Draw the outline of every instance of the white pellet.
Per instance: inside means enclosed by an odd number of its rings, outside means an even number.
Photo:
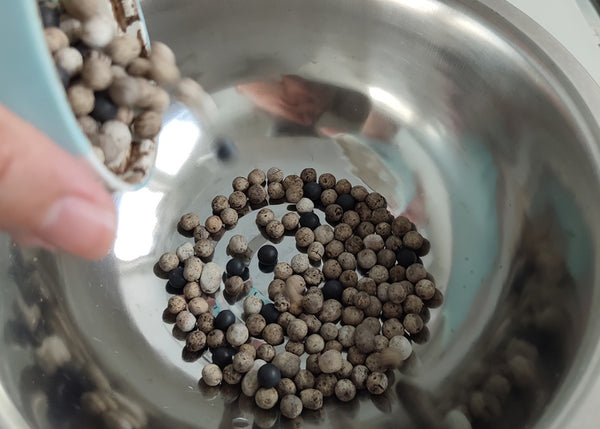
[[[252,295],[245,298],[243,305],[244,312],[246,316],[253,314],[258,314],[261,310],[263,305],[263,301],[256,295]]]
[[[83,64],[83,58],[81,54],[77,49],[71,47],[67,47],[59,50],[54,54],[54,57],[56,64],[63,68],[71,76],[72,76],[78,73],[82,70]]]
[[[308,198],[304,198],[300,199],[296,204],[296,208],[298,213],[308,213],[313,212],[314,206],[314,205],[313,201]]]
[[[196,322],[196,318],[191,312],[187,311],[181,311],[176,318],[176,324],[179,329],[184,332],[188,332],[194,329]]]
[[[202,291],[208,294],[212,294],[219,290],[222,278],[223,270],[220,266],[213,262],[208,262],[204,267],[200,279],[200,283]]]
[[[194,256],[194,249],[193,244],[189,243],[191,242],[187,242],[177,247],[176,252],[176,254],[180,261],[184,261],[193,256]]]
[[[388,346],[396,350],[400,353],[402,360],[406,360],[411,355],[412,351],[412,346],[409,340],[405,337],[401,335],[398,335],[391,338]]]
[[[95,48],[105,48],[113,39],[115,31],[114,30],[113,23],[109,20],[101,16],[95,16],[84,22],[81,31],[81,39],[89,46]]]

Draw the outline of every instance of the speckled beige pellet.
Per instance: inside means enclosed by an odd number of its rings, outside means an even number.
[[[186,340],[186,349],[192,352],[197,352],[204,348],[206,344],[206,335],[201,331],[196,330],[187,335]]]
[[[207,335],[207,345],[211,348],[215,348],[223,346],[226,344],[226,340],[225,333],[222,331],[218,329],[212,329]]]
[[[303,342],[293,341],[288,341],[285,346],[285,350],[298,356],[302,356],[303,355],[305,351],[304,344]]]
[[[167,308],[170,313],[173,314],[177,314],[185,310],[187,304],[185,300],[182,296],[176,295],[175,295],[170,298],[169,299]]]
[[[247,195],[240,191],[235,191],[230,194],[228,200],[230,207],[238,211],[241,211],[246,206],[247,202]]]
[[[276,310],[282,313],[288,311],[290,307],[290,301],[287,296],[283,293],[279,293],[274,297],[273,302]]]
[[[299,227],[299,220],[300,218],[298,214],[294,212],[288,212],[283,216],[281,221],[286,231],[292,231]]]
[[[238,322],[229,326],[228,330],[227,328],[226,338],[229,344],[235,347],[238,347],[243,344],[247,341],[249,337],[249,333],[247,328],[245,324],[240,322]]]
[[[209,305],[205,299],[201,297],[196,297],[192,299],[191,299],[189,303],[188,304],[188,308],[191,313],[195,316],[199,316],[200,314],[205,313],[209,311]]]
[[[297,175],[292,174],[285,177],[282,183],[285,190],[286,190],[291,187],[303,187],[303,182],[301,178]]]
[[[323,324],[320,330],[320,334],[325,341],[333,340],[337,338],[338,333],[338,329],[336,325],[334,323],[328,322]]]
[[[294,204],[299,202],[303,197],[303,188],[300,186],[291,186],[286,189],[285,194],[286,201]]]
[[[248,180],[251,186],[252,185],[260,185],[264,183],[266,179],[266,175],[264,171],[260,169],[253,169],[248,175]]]
[[[323,394],[319,390],[315,389],[307,389],[300,392],[300,398],[302,402],[304,408],[311,410],[320,410],[323,406]]]
[[[349,225],[345,223],[341,223],[337,225],[336,225],[334,229],[334,238],[338,240],[343,242],[345,241],[352,236],[353,232],[353,228]]]
[[[324,262],[322,270],[323,274],[326,279],[338,279],[342,272],[342,268],[338,261],[334,259],[329,259]]]
[[[355,210],[359,216],[361,220],[361,222],[368,221],[371,219],[372,211],[367,205],[365,202],[360,202],[355,205],[354,211]]]
[[[319,314],[319,320],[324,323],[329,322],[337,322],[341,318],[342,312],[342,306],[340,302],[333,299],[324,301],[323,308]]]
[[[207,312],[208,313],[203,313],[199,315],[197,321],[197,328],[206,334],[210,333],[214,328],[214,317],[211,313]]]
[[[341,179],[339,180],[338,180],[335,186],[335,188],[336,192],[340,195],[345,194],[350,194],[352,187],[351,183],[346,179]]]
[[[69,46],[69,41],[68,37],[60,28],[54,27],[44,28],[44,36],[48,49],[52,54],[60,50]]]
[[[184,286],[183,291],[185,299],[190,300],[197,297],[201,296],[202,291],[201,293],[200,285],[196,282],[189,282]]]
[[[423,300],[427,300],[433,298],[435,294],[435,284],[431,281],[427,279],[421,279],[416,283],[415,287],[415,291],[416,295],[420,297]]]
[[[302,400],[298,397],[293,394],[288,394],[282,398],[280,405],[280,410],[282,415],[287,418],[292,419],[299,417],[302,412],[303,408]]]
[[[168,252],[160,256],[158,264],[160,269],[165,272],[169,272],[174,269],[179,265],[179,258],[174,253]]]
[[[337,191],[336,193],[334,189],[326,189],[321,192],[320,200],[323,206],[327,207],[335,203],[338,197]]]
[[[287,334],[291,341],[302,341],[307,336],[308,332],[308,326],[304,321],[299,319],[295,319],[288,324],[287,330]]]
[[[234,368],[232,364],[228,364],[223,370],[223,381],[229,385],[238,385],[241,381],[244,375],[244,374],[237,372]]]
[[[256,221],[257,225],[261,227],[265,227],[269,222],[275,219],[275,217],[274,213],[271,209],[267,208],[262,208],[264,209],[259,210],[256,217]]]
[[[307,251],[307,255],[310,261],[315,262],[321,261],[325,253],[325,247],[319,242],[318,241],[314,241],[308,246]]]
[[[251,205],[259,205],[266,201],[267,193],[265,189],[260,185],[251,185],[247,192],[248,199]]]
[[[268,324],[263,330],[262,335],[263,339],[268,343],[274,346],[284,343],[284,335],[283,328],[279,325],[275,323]]]
[[[407,314],[404,318],[402,323],[404,327],[409,334],[417,334],[422,330],[424,325],[422,320],[418,314]]]
[[[273,239],[277,239],[281,238],[284,234],[285,233],[285,229],[283,225],[280,221],[276,220],[272,220],[266,225],[265,230],[266,233],[269,238]]]
[[[217,365],[213,364],[208,364],[203,368],[202,373],[202,378],[208,386],[217,386],[221,383],[223,379],[223,375],[221,369]]]
[[[266,322],[263,316],[257,313],[249,315],[246,319],[246,325],[248,329],[250,335],[254,337],[260,337],[263,331],[266,326]]]
[[[258,314],[262,308],[263,302],[257,295],[252,295],[245,298],[243,305],[245,315]]]
[[[160,131],[162,127],[162,118],[160,114],[156,112],[152,111],[145,111],[136,117],[133,123],[134,130],[136,135],[140,138],[145,139],[151,139],[157,136]]]
[[[352,381],[348,379],[341,379],[336,382],[335,388],[335,395],[340,401],[344,402],[348,402],[352,400],[356,395],[356,388]]]
[[[270,199],[275,200],[279,200],[285,197],[286,193],[285,189],[281,183],[276,182],[274,183],[269,183],[267,187],[267,193]]]
[[[228,207],[223,210],[219,215],[220,218],[222,222],[225,227],[231,227],[236,225],[238,221],[239,217],[237,211],[233,209]]]
[[[336,350],[328,350],[319,356],[318,361],[319,366],[320,370],[324,373],[334,373],[338,371],[342,368],[343,362],[343,358],[340,352]]]
[[[411,283],[415,284],[421,280],[425,279],[427,276],[427,272],[423,265],[417,263],[411,265],[407,268],[405,273],[406,277]]]
[[[384,373],[380,372],[372,372],[368,377],[366,382],[366,386],[368,390],[371,394],[378,395],[382,394],[387,390],[388,384],[388,378]]]
[[[276,388],[259,388],[255,395],[255,401],[257,406],[262,409],[267,410],[273,408],[277,404],[278,398],[278,394]]]
[[[266,362],[271,362],[274,357],[275,357],[276,353],[274,347],[271,345],[266,343],[260,345],[257,350],[257,358],[260,359],[264,360]]]
[[[339,278],[339,280],[345,288],[354,288],[357,286],[358,280],[358,276],[354,270],[347,270],[343,271]]]
[[[227,251],[232,255],[244,255],[248,249],[248,243],[246,237],[240,234],[236,234],[231,237],[228,244]]]
[[[291,266],[286,262],[278,262],[274,268],[274,278],[276,279],[287,280],[292,274],[293,276],[293,270]]]
[[[230,296],[234,297],[240,295],[244,290],[244,282],[242,278],[238,276],[231,276],[225,281],[224,288],[225,292]]]
[[[197,257],[191,256],[185,260],[184,266],[183,277],[189,282],[194,282],[200,279],[202,272],[204,263]],[[192,247],[192,255],[194,251]]]
[[[202,259],[207,259],[211,257],[214,253],[214,245],[210,239],[201,239],[195,243],[194,248],[195,255]]]
[[[337,222],[342,219],[343,214],[343,210],[341,206],[337,204],[329,204],[325,209],[325,213],[326,219],[328,222],[333,223]]]
[[[73,113],[77,116],[85,116],[93,111],[95,99],[94,94],[92,90],[80,84],[76,84],[69,87],[67,91],[67,97]]]
[[[345,211],[342,217],[342,223],[349,226],[353,231],[360,223],[361,221],[360,217],[356,211],[352,210],[348,211]]]
[[[343,246],[345,250],[355,255],[359,253],[364,247],[363,241],[360,237],[356,235],[352,235],[350,238],[345,241]]]
[[[193,314],[189,312],[184,310],[179,313],[176,318],[176,324],[179,329],[184,332],[189,332],[195,327],[196,323],[196,319]]]
[[[322,337],[318,334],[311,334],[306,338],[305,343],[305,349],[307,353],[312,354],[318,353],[322,352],[325,346],[325,342]]]
[[[387,268],[381,265],[374,265],[369,271],[368,276],[375,281],[376,284],[379,284],[388,281],[389,277],[389,272]]]
[[[272,167],[268,169],[267,174],[267,178],[268,182],[282,182],[284,177],[283,171],[279,168],[276,167]]]
[[[302,227],[296,232],[295,236],[296,244],[301,248],[305,248],[309,246],[313,242],[315,238],[314,233],[310,228],[306,227]]]
[[[416,295],[411,294],[406,297],[403,303],[403,309],[405,313],[410,313],[419,314],[423,307],[423,301]]]
[[[178,224],[181,229],[185,231],[193,231],[196,227],[200,225],[200,220],[198,216],[194,213],[188,213],[183,215],[180,219]]]
[[[362,353],[358,348],[357,346],[353,346],[348,349],[347,360],[354,365],[360,365],[364,363],[366,358],[366,354]]]
[[[299,357],[289,352],[283,352],[278,354],[273,358],[272,363],[274,365],[281,371],[282,377],[292,378],[293,379],[300,370],[301,361]]]

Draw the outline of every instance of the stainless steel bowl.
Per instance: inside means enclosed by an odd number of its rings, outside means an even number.
[[[383,192],[395,213],[407,212],[433,244],[425,262],[447,296],[443,308],[432,312],[429,341],[420,345],[395,378],[395,386],[379,398],[364,395],[347,405],[329,400],[321,412],[303,414],[303,427],[467,427],[465,416],[474,428],[547,428],[586,427],[584,410],[600,369],[599,287],[600,246],[599,205],[600,90],[556,41],[505,1],[370,0],[234,1],[143,0],[142,4],[151,37],[171,44],[181,62],[183,73],[197,78],[214,96],[222,114],[210,130],[237,142],[237,161],[221,162],[207,138],[208,133],[182,105],[173,105],[161,136],[156,175],[146,189],[118,196],[120,223],[114,251],[100,263],[88,263],[66,256],[16,248],[3,236],[1,308],[0,424],[5,427],[284,427],[293,424],[257,408],[234,388],[210,388],[198,382],[205,359],[182,353],[183,344],[164,312],[169,293],[152,269],[160,254],[190,239],[176,233],[178,217],[191,210],[206,218],[213,195],[230,193],[231,179],[256,167],[278,166],[289,174],[309,165]],[[275,108],[282,87],[298,89],[312,101],[307,117]],[[235,230],[249,235],[253,249],[264,242],[249,213]],[[218,246],[215,262],[224,262],[228,231]],[[264,291],[269,276],[256,273],[253,286]],[[285,258],[295,251],[288,238],[281,244]],[[281,215],[287,208],[281,204],[274,209]]]

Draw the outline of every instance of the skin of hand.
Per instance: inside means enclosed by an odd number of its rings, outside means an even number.
[[[17,243],[24,246],[38,246],[53,250],[63,250],[86,259],[96,260],[105,256],[111,248],[116,234],[117,214],[113,199],[89,167],[84,162],[73,157],[32,126],[22,120],[0,104],[0,230],[10,234]]]

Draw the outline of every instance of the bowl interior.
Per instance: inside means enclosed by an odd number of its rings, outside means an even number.
[[[329,400],[321,412],[302,414],[305,427],[362,427],[367,423],[384,427],[440,427],[451,410],[463,410],[476,428],[532,427],[542,417],[557,412],[547,405],[568,396],[578,379],[573,367],[586,364],[586,352],[598,334],[590,309],[597,302],[598,228],[591,216],[598,208],[597,150],[592,142],[599,135],[579,99],[554,63],[516,29],[482,5],[456,1],[386,1],[208,2],[145,0],[142,5],[151,38],[169,43],[180,59],[183,73],[197,78],[214,97],[221,114],[208,130],[182,105],[171,105],[161,137],[155,173],[147,188],[118,197],[120,224],[114,252],[98,264],[6,246],[5,271],[17,287],[2,287],[2,322],[5,327],[1,384],[29,423],[43,427],[91,421],[99,426],[124,419],[136,426],[231,427],[286,425],[275,412],[261,411],[234,387],[210,388],[198,382],[206,358],[182,353],[184,343],[163,313],[171,290],[152,272],[159,255],[193,239],[177,234],[177,222],[182,214],[195,211],[203,220],[209,216],[212,197],[231,193],[231,180],[256,168],[280,167],[286,174],[298,174],[304,166],[336,175],[384,194],[394,215],[406,214],[431,242],[431,253],[422,259],[446,297],[443,307],[431,311],[430,336],[394,376],[395,386],[382,396],[361,395],[348,405]],[[226,262],[225,245],[232,234],[246,234],[254,251],[266,241],[249,213],[217,243],[214,262]],[[78,405],[85,391],[109,390],[118,410],[108,417],[92,418]],[[70,354],[68,377],[43,363],[45,337],[59,338]],[[237,155],[225,162],[215,153],[211,135],[223,135],[236,143]],[[253,260],[251,267],[254,290],[264,295],[272,275],[260,272]],[[310,105],[302,111],[297,103],[278,111],[276,101],[293,93]],[[281,261],[297,253],[292,236],[279,243]],[[241,315],[241,305],[218,298],[217,303]],[[284,203],[272,206],[278,218],[289,210]]]

